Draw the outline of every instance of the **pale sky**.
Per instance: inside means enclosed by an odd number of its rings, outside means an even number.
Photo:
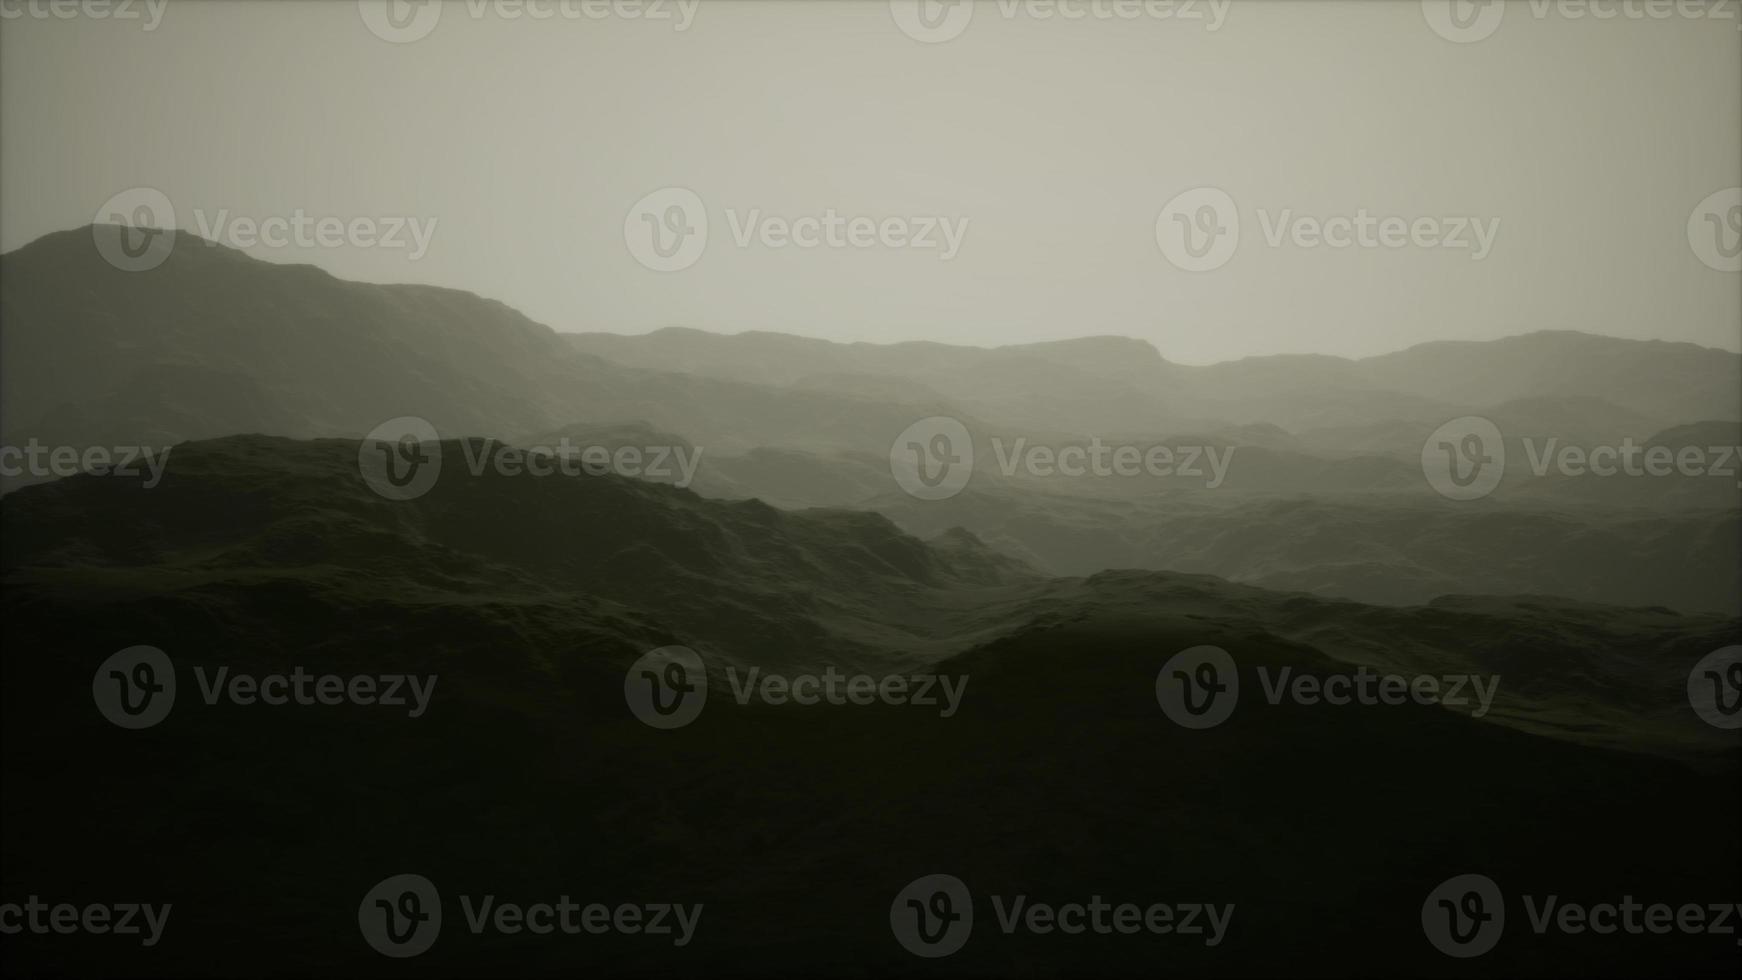
[[[909,36],[885,0],[708,1],[669,20],[587,15],[579,0],[528,0],[550,19],[508,18],[523,3],[450,3],[423,38],[396,44],[375,35],[355,2],[171,2],[158,12],[135,0],[140,20],[56,19],[43,0],[0,0],[0,243],[8,251],[48,232],[87,225],[118,191],[161,190],[186,230],[236,218],[406,218],[434,228],[427,248],[251,246],[261,259],[314,263],[346,279],[450,285],[498,299],[559,330],[767,329],[841,340],[1003,344],[1112,333],[1148,339],[1169,359],[1197,363],[1288,351],[1363,356],[1439,339],[1482,339],[1552,327],[1742,349],[1742,274],[1707,267],[1692,238],[1742,234],[1724,198],[1713,226],[1695,214],[1707,196],[1742,184],[1742,36],[1736,19],[1571,18],[1560,7],[1511,3],[1489,37],[1461,44],[1440,35],[1416,1],[1200,3],[1189,13],[1221,18],[1216,29],[1125,0],[1063,0],[1076,19],[1042,18],[1052,3],[983,2],[953,40],[928,44]],[[952,259],[940,248],[739,246],[733,231],[749,218],[823,216],[941,220],[961,233]],[[688,268],[660,273],[641,264],[626,240],[636,202],[667,186],[692,190],[708,214],[708,246]],[[1157,218],[1177,195],[1203,186],[1223,190],[1239,215],[1239,246],[1218,269],[1186,272],[1158,244]],[[1434,246],[1302,247],[1300,220],[1364,214],[1404,222],[1441,221]],[[1455,236],[1456,217],[1493,233],[1480,259],[1474,230]]]

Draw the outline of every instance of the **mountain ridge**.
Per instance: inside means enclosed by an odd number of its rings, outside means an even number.
[[[613,476],[446,472],[465,447],[443,443],[444,472],[425,495],[399,502],[376,495],[357,468],[358,442],[238,436],[178,446],[179,461],[151,491],[112,477],[86,475],[20,490],[0,502],[0,567],[9,603],[150,605],[177,619],[199,610],[202,622],[183,637],[235,635],[250,615],[292,615],[313,629],[343,609],[367,619],[369,609],[411,618],[420,641],[446,646],[445,606],[485,603],[491,616],[478,630],[589,648],[617,658],[636,648],[683,642],[726,664],[790,670],[949,670],[984,659],[988,649],[1088,621],[1139,622],[1186,645],[1214,640],[1298,644],[1303,663],[1365,665],[1412,673],[1476,669],[1519,675],[1521,700],[1504,702],[1506,724],[1559,739],[1696,757],[1713,749],[1713,739],[1662,698],[1607,699],[1610,712],[1574,725],[1563,716],[1579,675],[1543,667],[1544,657],[1575,658],[1592,642],[1635,650],[1633,658],[1600,664],[1653,689],[1676,679],[1679,662],[1742,631],[1742,618],[1535,596],[1445,595],[1425,604],[1388,608],[1240,583],[1202,573],[1117,570],[1049,579],[953,525],[922,541],[879,513],[820,509],[786,513],[758,501],[711,501],[687,490]],[[217,501],[226,503],[226,520],[211,520]]]

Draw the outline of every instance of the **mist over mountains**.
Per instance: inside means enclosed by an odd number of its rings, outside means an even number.
[[[699,443],[751,444],[873,442],[888,424],[907,425],[907,412],[890,410],[884,423],[861,402],[646,371],[625,370],[569,351],[560,336],[499,303],[454,290],[417,286],[375,286],[341,281],[313,267],[272,265],[178,231],[165,264],[140,277],[115,269],[95,253],[89,229],[49,236],[4,257],[0,270],[0,366],[8,443],[31,437],[74,444],[121,441],[167,442],[249,432],[299,437],[360,436],[390,417],[416,414],[452,436],[519,434],[585,421],[648,420],[671,429],[689,428]]]
[[[558,333],[499,303],[449,289],[346,283],[311,267],[273,265],[179,232],[168,260],[148,276],[118,271],[97,255],[88,229],[51,235],[0,259],[0,416],[6,444],[163,445],[235,434],[356,438],[397,416],[425,418],[443,438],[488,437],[520,445],[681,445],[697,455],[694,489],[709,497],[765,501],[781,508],[848,507],[884,513],[902,528],[929,538],[958,526],[1041,574],[1084,575],[1112,567],[1201,572],[1258,585],[1389,604],[1422,603],[1444,594],[1554,594],[1591,601],[1733,611],[1742,582],[1737,478],[1568,477],[1547,463],[1568,448],[1628,444],[1705,451],[1742,444],[1742,356],[1690,346],[1549,331],[1487,343],[1432,344],[1363,361],[1284,355],[1195,368],[1171,363],[1142,341],[1110,337],[985,349],[932,344],[846,345],[776,334],[721,335],[675,328],[640,336]],[[1423,480],[1422,447],[1437,425],[1478,412],[1504,432],[1505,476],[1490,498],[1448,503]],[[890,445],[907,426],[932,415],[960,419],[974,444],[975,468],[962,496],[946,501],[915,501],[890,479]],[[1202,451],[1201,474],[1074,480],[1020,466],[1026,453],[1094,442]]]
[[[557,333],[496,302],[451,289],[347,283],[311,267],[275,265],[177,231],[172,256],[150,276],[134,276],[109,266],[90,246],[91,228],[50,235],[4,257],[7,427],[44,438],[71,437],[121,423],[170,441],[253,430],[295,436],[360,435],[392,414],[418,414],[454,435],[526,432],[580,422],[645,421],[720,448],[821,448],[884,452],[890,437],[870,425],[947,407],[966,418],[1062,435],[1171,435],[1255,424],[1286,427],[1287,434],[1324,452],[1359,452],[1385,427],[1439,421],[1473,410],[1502,410],[1549,427],[1575,417],[1597,432],[1645,435],[1681,424],[1742,420],[1742,355],[1692,346],[1549,331],[1494,342],[1430,344],[1363,361],[1288,354],[1196,368],[1168,363],[1147,343],[1113,336],[988,349],[929,344],[845,345],[775,334],[718,335],[676,328],[639,336]],[[810,423],[797,427],[766,403],[777,395]],[[1398,451],[1418,449],[1401,439],[1380,446]],[[79,364],[49,357],[76,349]],[[728,409],[733,427],[724,432],[719,412]]]
[[[375,0],[304,3],[0,0],[0,977],[884,980],[1738,978],[1742,931],[1742,93],[1735,3],[1237,3],[1221,0]]]
[[[1217,947],[1059,949],[1030,939],[984,944],[953,965],[980,972],[1149,973],[1157,955],[1190,972],[1274,973],[1277,949],[1330,944],[1353,969],[1435,968],[1435,952],[1360,921],[1388,921],[1455,866],[1584,883],[1593,850],[1623,831],[1673,841],[1689,815],[1733,823],[1736,743],[1684,708],[1689,665],[1742,636],[1735,480],[1536,474],[1541,444],[1735,445],[1737,355],[1562,332],[1422,348],[1362,361],[1280,356],[1198,368],[1168,363],[1147,343],[1108,337],[1000,348],[841,345],[776,334],[561,334],[498,303],[449,289],[347,283],[311,267],[270,265],[177,232],[169,260],[146,276],[120,272],[96,257],[86,228],[0,256],[0,409],[6,445],[157,446],[152,483],[99,466],[74,474],[12,476],[0,509],[5,648],[3,663],[7,743],[56,732],[45,751],[8,757],[5,834],[8,885],[51,876],[147,886],[173,873],[196,934],[238,936],[236,950],[166,941],[154,962],[181,975],[228,975],[258,942],[295,943],[300,970],[374,974],[391,962],[307,927],[337,880],[363,891],[383,854],[329,815],[365,805],[371,825],[397,826],[386,864],[532,894],[558,886],[542,868],[582,869],[594,888],[685,894],[714,910],[716,938],[690,962],[723,973],[780,956],[779,975],[881,975],[912,966],[875,916],[840,912],[945,863],[990,888],[1065,889],[1086,869],[1109,891],[1141,893],[1162,878],[1196,896],[1243,895],[1245,934]],[[283,728],[221,696],[201,705],[208,675],[268,677],[290,671],[431,677],[415,723],[352,706]],[[89,698],[93,662],[142,642],[170,651],[188,704],[117,757]],[[234,861],[183,834],[99,867],[84,858],[127,798],[167,799],[252,854],[276,889],[243,913]],[[1237,656],[1243,707],[1208,740],[1160,719],[1158,660],[1208,643]],[[678,645],[700,656],[710,707],[674,741],[653,743],[622,703],[646,652]],[[1420,458],[1435,426],[1475,410],[1502,428],[1506,463],[1484,500],[1446,499]],[[902,432],[933,415],[962,424],[975,461],[958,493],[927,500],[897,475]],[[1319,709],[1274,692],[1380,675],[1476,684],[1444,702]],[[756,687],[763,674],[900,677],[911,702],[833,713]],[[1667,961],[1646,944],[1601,950],[1553,941],[1514,949],[1491,962],[1517,971],[1651,972]],[[1712,839],[1700,873],[1644,847],[1615,862],[1641,891],[1721,892],[1734,836]],[[443,939],[445,970],[467,976],[508,955],[524,973],[572,973],[560,951]],[[1173,470],[1097,479],[1031,465],[1035,446],[1051,459],[1168,459]],[[1443,805],[1449,774],[1478,771],[1524,810],[1471,812]],[[589,947],[592,966],[628,975],[666,972],[664,953],[619,937]],[[370,468],[415,453],[434,477],[401,500]],[[1683,975],[1723,975],[1724,950],[1684,945],[1671,958]],[[99,973],[128,969],[126,953],[99,945],[56,961]],[[410,415],[436,435],[414,446],[364,435]],[[1216,859],[1257,836],[1282,847],[1267,864]],[[1308,798],[1343,836],[1276,819]],[[279,782],[239,793],[265,758]],[[7,955],[26,970],[46,963],[33,949]],[[1300,910],[1331,903],[1343,927]]]
[[[633,366],[681,371],[748,382],[806,388],[863,385],[888,397],[946,397],[972,415],[1041,429],[1121,435],[1136,432],[1180,432],[1207,426],[1284,422],[1303,438],[1338,426],[1436,420],[1516,402],[1545,413],[1570,402],[1581,416],[1599,408],[1648,426],[1682,420],[1739,420],[1742,410],[1735,393],[1742,382],[1742,355],[1684,344],[1622,340],[1567,331],[1548,331],[1496,341],[1429,344],[1359,362],[1317,355],[1277,355],[1195,368],[1168,362],[1147,342],[1109,336],[986,349],[923,343],[846,345],[776,334],[747,333],[728,336],[670,327],[647,335],[579,334],[565,337],[579,350]]]

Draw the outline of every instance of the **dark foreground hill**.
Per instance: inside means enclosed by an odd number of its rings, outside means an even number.
[[[1044,581],[957,533],[922,543],[867,515],[780,512],[612,478],[447,477],[416,501],[382,500],[356,474],[357,444],[248,438],[185,446],[155,490],[93,475],[22,490],[0,503],[4,577],[2,669],[4,892],[59,901],[173,901],[175,916],[159,945],[9,935],[2,953],[7,974],[378,975],[1131,975],[1731,976],[1734,936],[1534,934],[1520,895],[1598,902],[1732,903],[1737,897],[1738,745],[1691,715],[1684,690],[1691,663],[1738,638],[1737,621],[1535,599],[1461,599],[1390,611],[1248,588],[1205,577],[1133,573]],[[702,902],[701,926],[687,947],[645,936],[470,932],[459,896],[518,902]],[[1234,903],[1221,943],[1175,935],[1004,934],[990,900],[1017,895],[1044,902]],[[727,669],[826,669],[877,674],[933,672],[965,686],[956,712],[912,704],[739,705]],[[264,675],[300,667],[312,673],[438,675],[422,715],[381,706],[205,703],[198,670]],[[1284,669],[1322,681],[1364,668],[1414,677],[1477,673],[1501,684],[1490,713],[1433,705],[1266,703],[1264,679]],[[1511,902],[1503,941],[1480,960],[1448,960],[1423,939],[1422,900],[1442,880],[1470,872],[1493,877]],[[650,647],[675,641],[703,651],[710,668],[708,704],[691,725],[664,732],[641,724],[625,702],[625,669]],[[949,959],[915,960],[891,937],[890,902],[911,880],[938,872],[962,878],[977,903],[972,939]],[[384,959],[358,933],[358,902],[379,880],[421,873],[443,892],[442,936],[418,959]],[[162,724],[132,732],[106,722],[92,703],[92,674],[112,652],[144,642],[175,660],[178,698]],[[1239,665],[1240,705],[1224,724],[1195,732],[1173,723],[1157,704],[1156,675],[1175,652],[1205,643],[1225,648]]]
[[[927,546],[873,512],[814,510],[794,515],[755,501],[713,502],[685,490],[614,476],[505,476],[493,462],[474,476],[467,461],[512,450],[482,441],[442,443],[443,474],[424,497],[393,501],[372,492],[359,473],[357,442],[234,437],[178,446],[161,485],[148,489],[124,477],[79,477],[6,500],[5,564],[48,587],[144,588],[166,597],[264,593],[289,613],[331,600],[358,623],[429,614],[430,643],[446,645],[447,599],[468,595],[508,636],[525,629],[525,642],[549,643],[550,635],[520,616],[541,605],[628,648],[681,638],[706,652],[730,652],[766,665],[811,666],[934,660],[959,648],[939,642],[973,634],[984,607],[1033,592],[1037,574],[957,533],[948,548]],[[209,627],[248,630],[248,622],[221,624],[213,605]]]

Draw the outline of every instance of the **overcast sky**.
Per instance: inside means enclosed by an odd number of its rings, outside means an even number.
[[[1742,276],[1724,269],[1742,217],[1722,195],[1703,221],[1701,201],[1742,183],[1742,34],[1735,19],[1572,19],[1561,9],[1513,3],[1498,21],[1453,22],[1416,2],[1243,2],[1181,10],[1115,0],[1064,1],[1075,19],[1043,18],[1050,4],[987,4],[926,20],[885,2],[666,2],[663,21],[529,0],[548,20],[508,17],[520,4],[459,4],[394,20],[352,2],[172,2],[132,20],[57,17],[27,0],[0,3],[0,246],[9,251],[47,232],[88,225],[112,196],[139,187],[163,192],[180,227],[247,239],[247,223],[276,217],[409,218],[430,234],[425,255],[407,247],[251,245],[258,258],[315,263],[346,279],[446,284],[500,299],[560,330],[643,331],[675,323],[723,332],[766,328],[840,340],[930,340],[988,345],[1111,333],[1147,338],[1168,358],[1193,363],[1288,351],[1362,356],[1438,339],[1482,339],[1551,327],[1742,348]],[[705,249],[661,259],[634,238],[698,228],[672,202],[699,202],[708,222]],[[785,246],[779,220],[837,215],[837,245]],[[662,188],[685,188],[693,198],[654,197],[649,224],[632,210]],[[1377,245],[1323,246],[1315,221],[1339,241],[1364,235]]]

